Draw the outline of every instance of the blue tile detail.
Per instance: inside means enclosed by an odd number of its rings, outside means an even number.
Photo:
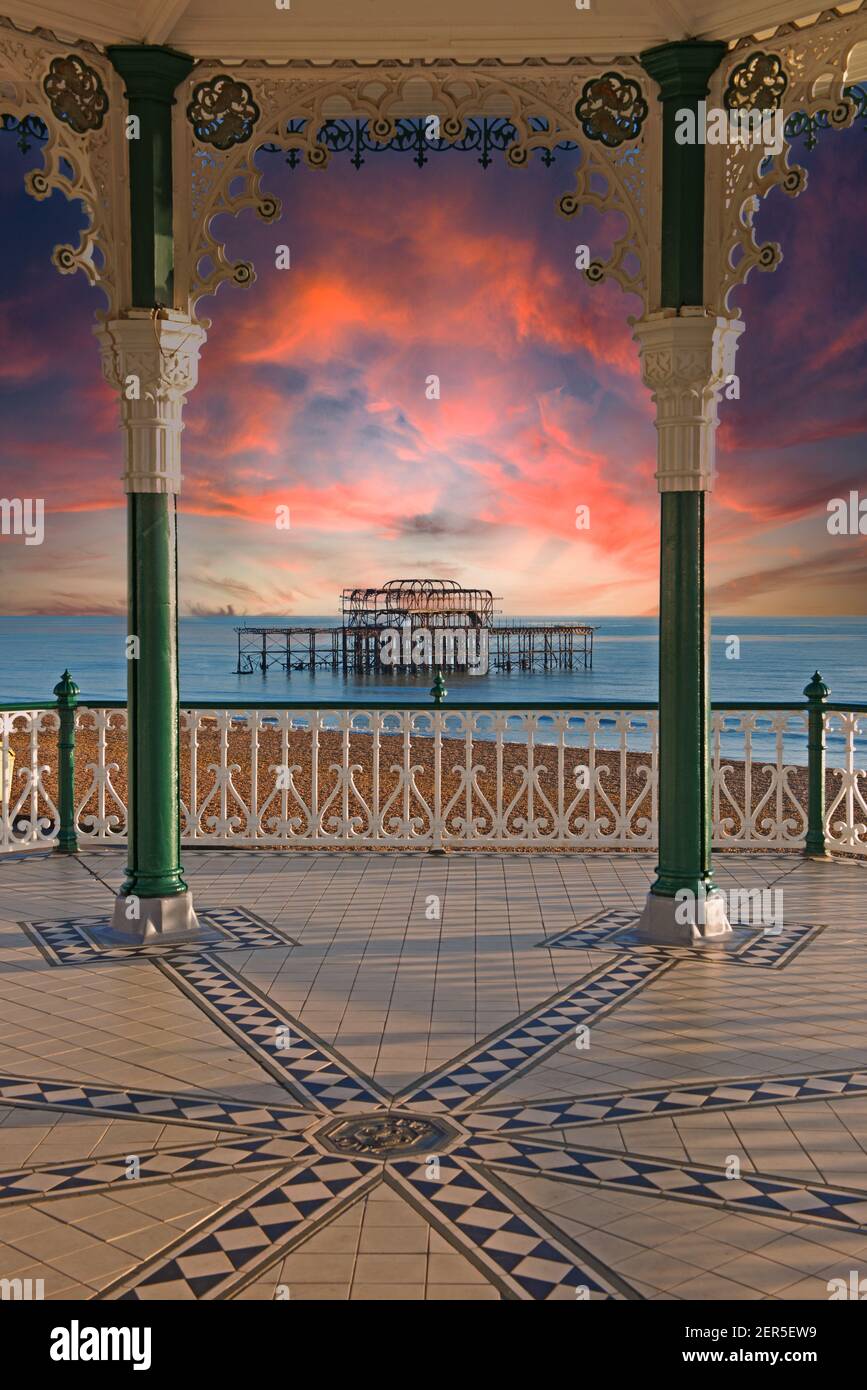
[[[582,1253],[551,1234],[529,1215],[521,1211],[509,1194],[495,1187],[483,1172],[450,1155],[440,1161],[438,1178],[430,1179],[425,1159],[399,1161],[389,1165],[389,1182],[422,1205],[432,1224],[488,1274],[508,1295],[524,1300],[577,1299],[579,1289],[586,1289],[591,1299],[623,1298],[622,1292]]]
[[[718,944],[695,947],[650,945],[639,940],[636,931],[639,916],[633,909],[611,909],[596,914],[585,921],[539,943],[540,947],[551,950],[572,949],[597,949],[627,952],[634,957],[673,961],[694,960],[708,966],[735,965],[781,969],[824,930],[824,924],[797,923],[772,931],[746,926],[735,926],[731,937]]]
[[[298,945],[295,940],[245,908],[197,908],[198,919],[209,934],[205,942],[132,946],[103,946],[91,933],[109,927],[111,919],[105,915],[79,915],[65,919],[21,922],[21,926],[50,963],[57,966],[90,964],[145,959],[172,959],[199,955],[205,950],[218,952],[292,946]]]
[[[217,1215],[205,1228],[181,1240],[167,1256],[157,1257],[101,1296],[129,1301],[221,1298],[236,1291],[288,1249],[310,1236],[319,1224],[331,1217],[341,1206],[350,1204],[378,1181],[382,1165],[372,1162],[317,1155],[314,1160],[295,1167],[292,1172],[271,1180]]]
[[[224,1029],[237,1039],[276,1077],[296,1095],[321,1112],[358,1113],[387,1104],[391,1097],[357,1070],[336,1051],[218,960],[204,955],[197,958],[159,962],[159,968],[179,984]]]
[[[32,1201],[61,1195],[67,1196],[101,1188],[156,1180],[173,1182],[186,1178],[200,1177],[219,1171],[236,1171],[246,1167],[283,1165],[314,1153],[312,1147],[301,1139],[282,1136],[262,1138],[233,1138],[225,1143],[169,1148],[139,1155],[138,1177],[129,1177],[129,1154],[100,1157],[69,1163],[30,1167],[0,1174],[0,1206],[15,1201]]]
[[[50,1080],[0,1076],[0,1104],[94,1115],[144,1119],[225,1130],[235,1129],[275,1133],[292,1133],[311,1124],[310,1111],[284,1106],[243,1101],[197,1093],[167,1093],[148,1090],[115,1088]]]
[[[491,1167],[617,1189],[722,1206],[731,1209],[817,1222],[853,1229],[867,1228],[867,1191],[859,1193],[835,1187],[804,1183],[747,1172],[738,1179],[727,1178],[722,1170],[568,1146],[556,1147],[544,1143],[498,1137],[473,1139],[458,1151],[454,1157],[477,1161]]]
[[[425,1110],[449,1110],[467,1107],[468,1103],[494,1090],[563,1045],[579,1024],[590,1024],[622,1003],[670,968],[673,962],[629,958],[606,965],[593,975],[565,989],[487,1038],[401,1094],[401,1105],[415,1105]]]
[[[466,1128],[486,1135],[510,1133],[576,1125],[623,1122],[653,1116],[793,1103],[867,1094],[867,1070],[783,1077],[769,1077],[693,1083],[685,1082],[666,1087],[615,1092],[564,1099],[556,1098],[481,1109],[457,1117]]]
[[[198,915],[218,930],[229,935],[233,944],[232,949],[264,949],[289,945],[294,947],[298,943],[285,932],[262,919],[258,915],[243,907],[200,908],[196,906]]]

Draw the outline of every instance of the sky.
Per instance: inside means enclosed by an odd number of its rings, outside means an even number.
[[[558,217],[555,201],[571,185],[569,152],[549,167],[509,170],[500,156],[484,171],[473,154],[450,151],[419,169],[409,155],[373,154],[359,171],[338,155],[324,171],[288,168],[279,156],[265,156],[269,188],[284,200],[283,220],[268,227],[249,213],[223,223],[231,258],[253,259],[259,277],[249,291],[226,285],[198,307],[213,322],[184,416],[183,489],[179,504],[180,601],[182,614],[335,615],[343,586],[373,585],[394,577],[442,577],[494,591],[505,614],[646,615],[656,613],[659,551],[653,412],[626,317],[641,310],[614,282],[592,287],[574,265],[578,243],[603,256],[618,220]],[[775,274],[754,273],[737,297],[747,324],[737,356],[740,400],[722,402],[717,455],[718,477],[708,512],[707,571],[709,607],[719,615],[814,615],[867,613],[867,537],[829,535],[827,502],[867,488],[867,298],[867,138],[860,128],[824,135],[808,156],[809,187],[797,201],[774,191],[758,217],[759,238],[783,241],[784,262]],[[10,135],[0,135],[0,497],[44,497],[46,538],[40,547],[0,536],[0,613],[122,613],[125,608],[125,504],[117,402],[101,378],[92,324],[104,300],[80,275],[60,277],[49,264],[52,245],[72,239],[82,213],[58,194],[38,204],[20,186],[36,155],[22,156]],[[277,246],[289,246],[291,268],[277,269]],[[589,507],[589,528],[576,529],[577,507]],[[439,377],[439,399],[430,399],[430,377]],[[275,524],[289,507],[290,528]]]

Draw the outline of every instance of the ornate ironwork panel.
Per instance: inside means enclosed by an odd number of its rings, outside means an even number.
[[[610,276],[648,302],[658,272],[647,251],[658,211],[659,123],[647,120],[652,83],[640,65],[624,63],[620,72],[593,71],[594,65],[580,60],[555,66],[491,64],[379,65],[288,66],[285,72],[265,64],[245,64],[241,83],[208,63],[198,65],[188,84],[188,97],[176,106],[175,196],[180,222],[189,225],[189,243],[179,249],[175,271],[180,304],[194,305],[226,281],[249,286],[256,276],[248,261],[231,261],[213,226],[217,217],[252,208],[269,223],[280,217],[280,200],[262,186],[278,151],[292,168],[324,169],[334,155],[346,154],[358,169],[370,155],[388,150],[408,152],[419,166],[450,148],[474,153],[483,168],[499,153],[516,170],[526,167],[535,153],[547,164],[575,155],[570,188],[555,195],[554,206],[567,217],[586,207],[623,213],[624,227],[606,261],[598,256],[586,274],[592,281]]]
[[[369,121],[362,119],[328,119],[316,135],[317,142],[332,153],[349,154],[351,163],[357,170],[363,166],[368,155],[390,151],[412,155],[414,162],[420,169],[427,164],[431,155],[449,152],[478,152],[478,162],[483,169],[491,166],[495,153],[503,153],[520,138],[516,127],[505,117],[468,119],[459,139],[449,139],[443,133],[434,136],[429,117],[401,117],[396,121],[393,135],[388,141],[377,140],[372,134]],[[302,164],[302,150],[297,147],[284,148],[281,144],[267,143],[261,147],[263,152],[280,155],[292,169]],[[579,148],[576,141],[561,141],[552,149],[540,148],[536,151],[545,165],[550,166],[555,162],[555,151],[571,151]],[[287,123],[286,134],[291,137],[303,134],[306,122],[294,120]],[[530,123],[533,130],[546,130],[547,124],[543,118],[532,118]]]
[[[68,200],[82,202],[88,218],[76,245],[57,246],[52,254],[53,265],[63,274],[82,271],[91,283],[102,288],[108,302],[103,316],[112,317],[129,304],[127,145],[121,113],[124,109],[122,82],[104,55],[87,43],[58,52],[58,41],[45,30],[26,32],[0,17],[0,130],[16,135],[20,149],[27,154],[35,141],[42,152],[41,167],[30,169],[23,183],[28,194],[41,201],[59,190]]]
[[[34,143],[43,144],[48,140],[49,134],[47,126],[39,117],[31,114],[20,118],[10,113],[0,114],[0,132],[17,136],[17,146],[22,154],[29,153]]]
[[[52,59],[43,87],[54,115],[79,135],[99,129],[102,125],[108,110],[108,97],[98,72],[75,53]]]
[[[708,146],[705,233],[705,302],[716,314],[738,314],[731,302],[732,294],[754,269],[773,270],[781,262],[782,250],[778,243],[759,241],[754,220],[763,200],[774,187],[795,198],[807,187],[807,170],[788,161],[793,141],[804,136],[807,149],[814,148],[819,130],[847,128],[865,112],[865,88],[851,81],[854,51],[867,42],[867,13],[863,9],[843,15],[834,10],[823,12],[809,25],[784,24],[761,42],[747,37],[735,45],[712,79],[708,100],[709,108],[737,111],[775,111],[783,113],[781,150],[745,140]],[[863,73],[859,57],[854,66]]]

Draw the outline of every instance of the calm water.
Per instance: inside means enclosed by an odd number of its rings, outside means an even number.
[[[867,617],[845,618],[727,618],[714,621],[712,637],[712,690],[714,700],[801,700],[803,688],[817,666],[832,691],[832,699],[867,704]],[[85,699],[126,697],[125,620],[120,617],[0,617],[0,699],[46,701],[65,666],[69,668]],[[237,643],[234,627],[245,620],[220,616],[180,620],[182,700],[267,698],[300,701],[349,699],[398,704],[405,698],[427,699],[431,675],[357,678],[328,673],[235,675]],[[657,626],[655,618],[586,618],[597,625],[593,671],[493,674],[485,677],[448,676],[449,704],[552,700],[585,704],[598,700],[655,700],[657,696]],[[796,762],[806,761],[805,738],[787,737],[786,754]],[[760,734],[753,739],[756,756],[773,753],[773,736]],[[736,757],[742,749],[742,736],[723,737],[723,753]],[[741,639],[739,659],[726,658],[726,638],[733,633]],[[829,738],[829,763],[838,763],[844,750],[841,739]],[[250,626],[286,623],[285,617],[248,617]],[[336,625],[336,618],[295,618],[294,624]],[[636,749],[646,742],[639,733],[629,741]],[[859,754],[867,754],[867,739],[858,739]]]
[[[712,689],[714,700],[800,700],[804,686],[817,666],[832,691],[832,699],[867,703],[867,617],[845,618],[729,618],[714,620],[712,642]],[[125,621],[122,617],[0,617],[0,699],[44,701],[67,666],[86,697],[124,698],[126,692]],[[259,698],[305,700],[365,699],[398,703],[405,697],[425,699],[431,683],[431,675],[357,678],[327,672],[236,676],[236,627],[246,620],[219,616],[180,620],[181,688],[183,700]],[[447,676],[451,702],[495,703],[499,700],[572,700],[584,703],[600,699],[653,700],[657,698],[657,626],[655,618],[586,618],[597,625],[593,671],[493,674],[485,677]],[[725,638],[731,633],[741,637],[739,660],[727,659]],[[247,618],[250,626],[287,623],[285,616]],[[293,624],[336,624],[336,618],[295,617]]]

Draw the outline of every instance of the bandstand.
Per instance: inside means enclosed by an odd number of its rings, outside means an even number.
[[[774,188],[793,198],[805,192],[806,176],[790,153],[797,132],[846,128],[859,112],[855,87],[867,73],[867,15],[858,3],[811,14],[795,0],[757,0],[752,4],[619,0],[566,14],[561,3],[442,4],[416,22],[405,5],[375,0],[358,21],[356,4],[322,0],[310,9],[261,3],[250,12],[228,0],[142,0],[116,5],[0,0],[0,113],[9,121],[44,123],[43,168],[27,176],[27,192],[41,200],[56,190],[83,203],[89,220],[77,245],[56,247],[53,264],[61,274],[83,273],[97,289],[94,329],[103,372],[117,394],[128,517],[129,633],[139,638],[140,656],[129,663],[128,729],[129,825],[127,875],[115,907],[115,932],[125,941],[196,935],[199,926],[180,860],[176,508],[181,487],[183,404],[207,364],[208,321],[196,312],[203,297],[245,292],[257,278],[255,265],[228,258],[217,219],[249,209],[276,226],[283,212],[257,156],[263,146],[287,152],[326,177],[333,150],[348,137],[411,151],[422,121],[437,141],[475,149],[485,140],[520,180],[529,161],[565,147],[550,215],[571,218],[587,207],[621,219],[610,257],[591,255],[584,273],[591,282],[614,279],[625,291],[623,333],[632,336],[655,407],[660,508],[659,861],[640,927],[645,939],[671,943],[724,935],[730,930],[721,903],[715,905],[711,860],[708,633],[704,591],[705,499],[713,484],[718,413],[745,325],[735,295],[752,271],[774,271],[785,248],[760,242],[754,221],[761,202]],[[785,138],[779,155],[757,144],[678,143],[678,113],[703,104],[714,111],[783,113]],[[707,904],[701,921],[676,921],[675,895],[686,888]],[[132,923],[124,907],[134,894],[142,910]],[[627,322],[627,309],[638,297],[641,315]]]

